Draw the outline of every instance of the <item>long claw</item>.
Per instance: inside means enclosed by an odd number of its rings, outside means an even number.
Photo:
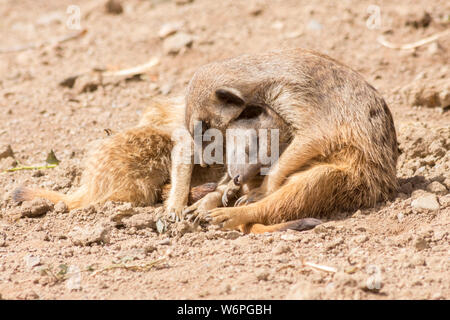
[[[228,205],[228,199],[226,193],[226,191],[222,196],[222,203],[224,207],[227,207]]]
[[[176,219],[176,213],[174,211],[170,211],[168,215],[169,215],[169,219],[174,220]]]
[[[234,205],[235,207],[239,206],[246,201],[246,197],[244,196],[241,197],[236,201]]]
[[[196,207],[192,206],[188,207],[186,207],[183,211],[183,213],[184,215],[189,214],[196,210]]]

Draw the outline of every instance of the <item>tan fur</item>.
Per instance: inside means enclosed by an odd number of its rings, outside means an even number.
[[[161,200],[161,189],[164,184],[169,182],[170,166],[170,153],[172,146],[172,142],[169,136],[154,128],[148,126],[129,129],[108,138],[98,143],[89,153],[81,179],[79,189],[72,193],[67,195],[41,189],[35,190],[27,188],[19,188],[15,195],[16,200],[29,200],[35,197],[43,197],[55,202],[64,201],[70,209],[82,207],[92,204],[104,202],[108,200],[130,202],[139,205],[146,205],[153,204]]]
[[[184,210],[184,214],[193,213],[195,217],[207,215],[208,211],[233,202],[239,195],[243,197],[247,194],[249,190],[259,187],[261,185],[263,176],[260,175],[261,163],[250,164],[248,160],[250,148],[259,146],[258,140],[255,141],[247,141],[245,153],[246,151],[247,162],[242,164],[234,163],[227,163],[227,172],[218,184],[218,186],[214,192],[199,200]],[[286,122],[274,112],[269,109],[264,110],[263,108],[252,107],[246,110],[255,115],[250,118],[248,113],[242,115],[235,120],[229,125],[228,129],[240,129],[242,134],[246,134],[247,130],[255,130],[256,134],[261,129],[266,129],[268,137],[267,142],[267,152],[270,154],[272,146],[270,136],[270,130],[276,129],[280,131],[280,137],[279,141],[281,153],[291,138],[290,133],[291,132]],[[239,186],[235,182],[235,178],[239,175]],[[254,142],[257,144],[251,146]],[[246,137],[238,137],[241,139]],[[228,152],[233,150],[225,150]]]
[[[247,55],[207,65],[198,70],[189,84],[186,109],[186,127],[192,132],[195,121],[204,121],[208,127],[226,130],[239,116],[248,105],[259,105],[273,110],[289,124],[292,129],[294,138],[272,169],[260,188],[251,191],[249,197],[259,201],[242,207],[214,209],[210,215],[215,223],[219,223],[225,228],[235,228],[242,224],[274,224],[305,217],[328,216],[334,212],[372,206],[378,201],[384,201],[397,191],[396,166],[398,152],[396,134],[391,114],[383,98],[356,72],[329,57],[309,50],[294,49],[257,55]]]
[[[151,205],[165,200],[170,201],[170,180],[172,160],[171,153],[176,142],[172,140],[172,133],[184,123],[184,105],[181,99],[155,100],[145,111],[138,125],[96,142],[91,146],[85,162],[85,168],[82,174],[79,188],[72,193],[66,195],[58,192],[37,188],[19,187],[14,192],[14,199],[19,202],[33,199],[39,197],[47,199],[55,203],[64,201],[70,210],[110,200],[115,201],[130,202],[136,205]],[[216,189],[218,180],[224,173],[223,165],[212,168],[201,168],[197,166],[194,170],[195,178],[192,179],[192,190],[190,184],[185,187],[188,191],[187,203],[193,203]]]

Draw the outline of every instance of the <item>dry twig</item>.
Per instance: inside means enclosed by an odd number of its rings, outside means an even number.
[[[97,270],[90,275],[94,276],[105,271],[111,270],[114,269],[123,269],[135,271],[147,271],[149,270],[156,265],[166,260],[166,257],[156,260],[144,265],[134,265],[116,264]]]
[[[336,268],[323,265],[321,265],[306,261],[302,261],[302,265],[304,266],[308,266],[312,268],[317,270],[326,272],[331,273],[336,273],[337,271],[337,269]]]
[[[87,33],[87,29],[83,29],[74,33],[57,38],[53,40],[46,41],[34,43],[31,43],[19,46],[6,48],[0,48],[0,54],[3,53],[11,53],[24,51],[38,48],[49,45],[55,45],[79,38],[83,36]]]
[[[450,29],[440,32],[428,37],[415,42],[401,45],[402,44],[397,44],[387,41],[381,34],[377,39],[377,41],[384,46],[392,49],[409,50],[413,49],[432,42],[449,33]]]

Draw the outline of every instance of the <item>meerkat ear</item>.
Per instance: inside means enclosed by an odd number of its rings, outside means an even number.
[[[218,99],[226,103],[233,104],[240,106],[245,104],[245,102],[240,91],[236,89],[228,87],[221,87],[215,91],[215,94]]]

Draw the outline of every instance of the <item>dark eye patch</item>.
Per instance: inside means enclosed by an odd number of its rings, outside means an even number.
[[[248,105],[242,112],[238,118],[238,120],[243,119],[252,119],[257,117],[263,113],[264,111],[265,110],[261,107],[253,105]]]
[[[225,89],[217,89],[215,93],[217,98],[227,104],[233,104],[239,106],[243,105],[245,103],[243,99],[239,95],[232,91]]]

